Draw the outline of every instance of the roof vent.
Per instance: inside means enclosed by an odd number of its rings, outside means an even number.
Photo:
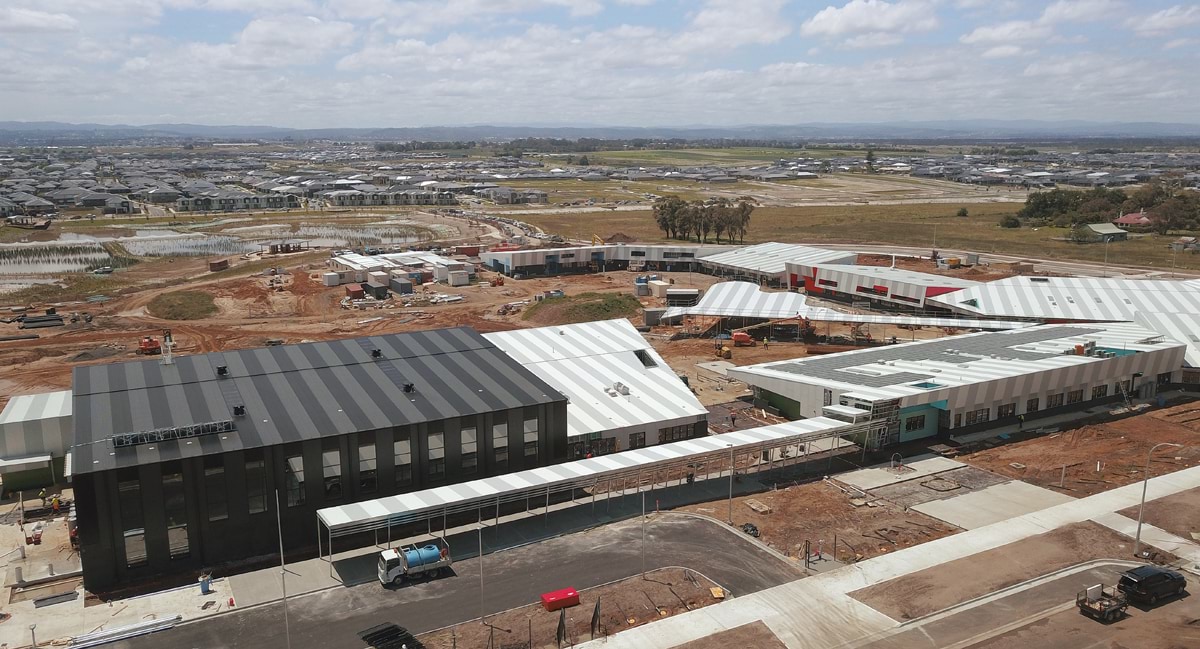
[[[237,405],[233,406],[233,416],[240,417],[244,417],[246,414],[246,410],[244,405]]]
[[[415,391],[415,385],[412,383],[404,383],[402,389],[404,393],[411,393]]]
[[[228,367],[224,365],[216,366],[216,372],[218,376],[223,377],[228,376],[229,372]]]
[[[371,358],[378,359],[382,358],[382,350],[377,348],[371,350]]]

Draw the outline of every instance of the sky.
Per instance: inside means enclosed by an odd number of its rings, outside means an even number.
[[[0,0],[0,120],[90,122],[110,124],[191,123],[300,127],[393,127],[474,124],[676,126],[993,119],[1200,122],[1200,3],[1147,0],[834,0],[231,0]]]

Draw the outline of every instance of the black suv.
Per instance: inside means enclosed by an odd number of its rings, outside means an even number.
[[[1156,603],[1162,598],[1174,595],[1182,595],[1186,588],[1186,578],[1178,572],[1155,566],[1146,565],[1127,571],[1121,575],[1117,588],[1129,598],[1145,601],[1152,605]]]

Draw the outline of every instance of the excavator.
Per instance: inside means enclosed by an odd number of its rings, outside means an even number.
[[[801,316],[791,316],[791,317],[765,321],[763,322],[731,330],[731,336],[735,346],[741,346],[744,344],[751,346],[755,345],[753,336],[747,332],[763,327],[775,325],[799,325],[799,337],[803,339],[815,334],[815,328],[810,320]],[[739,344],[738,340],[740,336],[750,341],[748,342]]]

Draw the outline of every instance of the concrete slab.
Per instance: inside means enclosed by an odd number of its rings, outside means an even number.
[[[834,479],[864,491],[885,485],[916,479],[964,466],[961,462],[931,454],[904,459],[903,464],[904,469],[898,471],[891,469],[891,463],[886,463],[837,475]]]
[[[727,361],[713,361],[695,364],[697,368],[707,370],[723,377],[727,376],[727,370],[736,366],[734,364]]]
[[[1191,563],[1200,564],[1200,545],[1192,541],[1178,536],[1154,526],[1143,523],[1141,533],[1141,539],[1143,546],[1148,545],[1171,553]],[[1124,515],[1113,513],[1109,513],[1091,518],[1091,520],[1127,536],[1134,538],[1137,532],[1137,521]]]
[[[912,509],[964,529],[975,529],[1001,521],[1031,513],[1074,500],[1070,497],[1053,491],[1018,481],[1010,481],[958,496],[914,505]]]

